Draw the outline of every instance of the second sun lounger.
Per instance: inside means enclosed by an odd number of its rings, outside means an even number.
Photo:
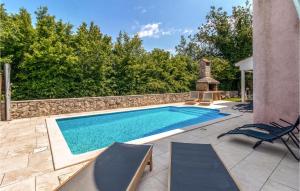
[[[260,141],[257,141],[253,147],[254,149],[260,145],[264,142],[267,142],[272,143],[276,140],[281,140],[287,148],[292,155],[293,155],[296,160],[300,161],[300,157],[297,156],[293,151],[288,144],[286,140],[283,139],[283,136],[289,135],[296,129],[299,124],[300,118],[298,118],[294,125],[289,126],[282,129],[282,131],[275,132],[274,130],[271,134],[271,132],[264,132],[258,131],[251,129],[241,128],[237,128],[229,131],[225,133],[220,134],[217,138],[220,138],[226,135],[243,135],[254,138],[258,139]],[[300,147],[296,140],[292,139],[294,144],[295,144],[298,149]],[[298,153],[299,153],[299,149],[297,152]]]
[[[169,178],[169,191],[234,191],[238,191],[239,189],[220,159],[217,154],[214,150],[212,146],[208,144],[198,144],[182,143],[173,142],[171,145],[171,160]]]
[[[149,164],[150,166],[150,170],[152,170],[152,145],[138,145],[119,143],[114,143],[109,147],[94,160],[87,165],[81,170],[74,175],[63,184],[55,190],[64,191],[86,191],[84,190],[93,191],[131,191],[136,190],[137,185],[139,180],[143,173],[146,165]]]

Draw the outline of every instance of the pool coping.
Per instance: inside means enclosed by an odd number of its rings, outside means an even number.
[[[55,170],[61,169],[70,166],[90,160],[94,158],[100,154],[106,147],[101,149],[96,150],[74,155],[70,150],[57,124],[56,119],[66,118],[71,117],[77,117],[89,115],[107,114],[110,113],[131,111],[145,109],[157,108],[162,107],[172,106],[183,107],[196,107],[212,109],[218,109],[218,107],[205,107],[200,106],[196,105],[186,105],[182,103],[177,103],[175,104],[165,104],[146,106],[139,107],[125,108],[106,110],[92,112],[88,112],[73,114],[68,114],[53,116],[46,118],[46,122],[52,155],[53,163]],[[216,123],[230,119],[240,116],[241,115],[225,112],[230,115],[224,117],[204,122],[178,129],[176,129],[145,137],[126,142],[126,143],[137,144],[142,144],[151,142],[157,140],[172,136],[176,134],[182,133],[207,126]],[[221,105],[219,108],[223,108]]]

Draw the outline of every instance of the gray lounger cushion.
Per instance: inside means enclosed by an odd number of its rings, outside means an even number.
[[[172,191],[229,191],[235,191],[239,190],[239,189],[223,164],[214,150],[211,145],[207,144],[198,144],[180,143],[173,142],[171,145],[171,163],[169,189]]]
[[[132,180],[134,176],[144,159],[147,154],[152,147],[151,145],[136,145],[120,143],[114,143],[102,153],[92,162],[88,166],[84,168],[80,171],[73,177],[63,185],[57,190],[66,191],[107,191],[125,191]]]

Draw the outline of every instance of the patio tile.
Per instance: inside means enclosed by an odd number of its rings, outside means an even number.
[[[162,154],[157,156],[155,161],[159,162],[163,167],[163,168],[167,168],[169,167],[170,157],[170,152],[166,152],[168,153],[164,153]]]
[[[53,166],[51,154],[50,150],[47,150],[45,151],[32,154],[29,155],[29,159],[28,166],[29,167],[32,169],[39,171],[53,170]]]
[[[299,189],[299,165],[297,166],[291,167],[286,165],[280,164],[276,169],[272,175],[271,174],[270,180],[273,180],[279,183],[286,185],[295,189]]]
[[[293,168],[297,167],[299,170],[299,162],[296,160],[295,159],[289,152],[287,154],[281,162],[281,165],[285,165],[290,167]],[[297,151],[294,152],[297,153]],[[298,152],[299,154],[299,151]]]
[[[158,155],[154,156],[153,157],[153,168],[151,172],[148,167],[147,169],[146,167],[146,170],[144,172],[142,177],[145,178],[154,176],[160,172],[166,169],[167,168],[169,167],[165,165],[164,161],[162,161],[164,157],[159,156],[161,155],[156,156]]]
[[[27,167],[28,161],[28,155],[22,155],[20,156],[12,157],[4,159],[1,159],[0,167],[0,171],[1,173],[5,173],[11,171],[24,168]]]
[[[11,146],[7,148],[8,150],[7,158],[8,157],[14,157],[27,154],[27,155],[33,152],[33,150],[34,146],[32,145],[23,145],[15,147],[13,144],[12,146]]]
[[[232,175],[237,184],[240,189],[240,190],[245,191],[260,191],[261,186],[264,184],[264,181],[249,181],[249,179],[247,178],[241,177],[243,176],[238,177],[232,173],[231,175]]]
[[[234,176],[240,181],[240,184],[242,188],[242,190],[259,190],[279,163],[282,158],[283,158],[284,154],[285,153],[280,153],[280,155],[270,150],[272,147],[263,148],[263,144],[260,151],[259,148],[251,153],[250,155],[234,167],[231,171]]]
[[[297,191],[298,189],[297,190],[287,186],[279,183],[275,181],[269,180],[271,181],[269,181],[265,184],[261,190],[262,191]]]
[[[46,124],[44,123],[42,124],[36,125],[35,127],[35,131],[36,135],[41,136],[47,136],[47,131]]]
[[[155,175],[155,178],[159,180],[164,186],[168,186],[168,181],[169,169],[164,169],[166,170],[163,170]]]
[[[156,156],[161,154],[164,153],[162,150],[160,150],[158,146],[154,145],[153,147],[152,156]]]
[[[253,151],[253,149],[247,145],[239,144],[235,143],[237,142],[226,141],[219,144],[214,147],[215,150],[221,158],[222,160],[225,164],[227,168],[231,169],[231,168],[242,160]]]
[[[160,181],[153,177],[152,177],[142,180],[138,186],[137,191],[162,191],[167,190],[167,187],[160,182]]]
[[[1,149],[0,147],[0,160],[3,159],[7,158],[8,150],[4,148],[5,149]]]
[[[39,176],[36,177],[36,191],[47,191],[55,189],[60,183],[59,184],[59,180],[58,177],[50,173],[48,174],[46,174]]]
[[[83,167],[84,164],[78,164],[73,166],[58,170],[38,176],[36,176],[36,191],[45,191],[52,190],[58,186],[60,184],[59,177],[63,177],[63,175],[71,175],[78,171],[79,169]]]
[[[4,177],[4,174],[0,174],[0,185],[1,187],[2,183]]]
[[[24,190],[29,191],[35,191],[35,178],[33,178],[35,177],[31,178],[18,182],[14,184],[12,184],[2,187],[0,187],[0,191],[26,191]]]
[[[2,185],[6,185],[26,179],[30,177],[32,177],[43,174],[48,171],[42,171],[32,168],[21,168],[23,169],[19,169],[7,172],[8,173],[5,173],[2,183]]]
[[[170,142],[172,141],[168,138],[164,139],[162,139],[151,143],[153,143],[155,145],[153,146],[157,148],[154,148],[160,151],[160,153],[164,153],[169,151],[170,147]],[[152,154],[156,154],[158,153],[154,153]]]
[[[49,142],[48,135],[44,135],[46,136],[38,136],[36,140],[36,146],[37,148],[44,147],[49,147]]]

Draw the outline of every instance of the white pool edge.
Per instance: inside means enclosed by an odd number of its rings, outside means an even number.
[[[131,108],[127,108],[108,110],[99,111],[93,112],[88,112],[76,114],[70,114],[48,117],[50,118],[46,118],[46,121],[50,143],[50,147],[51,149],[53,162],[55,170],[61,169],[66,167],[87,161],[92,159],[102,152],[105,148],[100,149],[76,155],[72,154],[70,150],[56,121],[58,119],[69,117],[77,117],[91,115],[120,112],[125,111],[130,111],[155,108],[171,106],[186,107],[199,107],[203,108],[216,109],[216,107],[203,107],[195,105],[191,106],[189,105],[185,105],[181,103],[177,104],[168,104],[147,106]],[[127,142],[125,143],[138,144],[142,144],[147,143],[164,138],[177,134],[203,127],[216,123],[240,116],[240,115],[229,113],[225,113],[230,115],[224,117],[197,124],[179,129],[176,129],[161,133],[133,140]]]

